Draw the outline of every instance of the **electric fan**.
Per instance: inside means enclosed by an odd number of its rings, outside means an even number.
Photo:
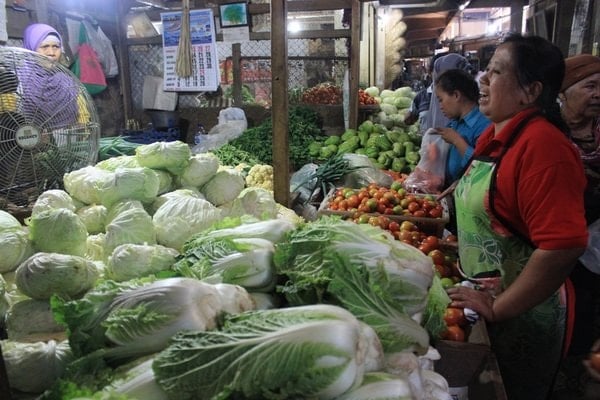
[[[8,211],[30,207],[44,190],[63,188],[62,180],[64,173],[95,163],[97,158],[100,135],[100,125],[93,101],[85,88],[74,74],[67,68],[35,52],[15,47],[0,47],[0,208]]]

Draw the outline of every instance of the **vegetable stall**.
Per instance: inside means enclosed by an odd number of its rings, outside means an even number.
[[[208,153],[195,153],[182,141],[143,143],[64,176],[64,189],[50,189],[38,197],[27,220],[21,222],[6,212],[0,212],[0,233],[3,243],[1,299],[7,337],[1,343],[12,395],[16,398],[158,398],[310,398],[339,399],[383,397],[429,399],[451,398],[449,383],[467,385],[473,377],[447,378],[433,367],[457,345],[475,353],[471,373],[494,367],[487,345],[450,337],[445,284],[455,281],[452,236],[441,237],[447,210],[431,196],[413,195],[402,188],[403,170],[393,171],[348,146],[328,157],[311,155],[307,139],[322,146],[330,137],[319,135],[318,120],[302,107],[289,114],[302,138],[293,159],[299,168],[290,181],[297,198],[295,211],[276,202],[271,190],[273,170],[268,152],[249,148],[268,127],[250,128],[238,138]],[[377,145],[394,146],[404,135],[387,135],[382,124],[374,121],[365,124]],[[497,377],[476,386],[487,395],[499,389]],[[452,321],[465,332],[481,332],[481,325]],[[298,215],[301,208],[315,210]]]

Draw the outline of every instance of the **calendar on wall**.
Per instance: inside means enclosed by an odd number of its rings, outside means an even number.
[[[216,39],[213,12],[209,8],[200,10],[190,10],[190,35],[192,47],[192,75],[184,78],[177,75],[175,71],[179,40],[181,32],[182,22],[181,12],[169,12],[161,13],[161,18],[163,30],[164,91],[216,91],[218,87],[220,76],[216,48]]]

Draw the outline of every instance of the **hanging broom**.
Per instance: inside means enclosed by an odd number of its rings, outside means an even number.
[[[192,75],[192,53],[190,33],[189,4],[189,0],[183,0],[182,5],[183,5],[181,30],[178,47],[175,70],[177,75],[181,77],[188,77]]]

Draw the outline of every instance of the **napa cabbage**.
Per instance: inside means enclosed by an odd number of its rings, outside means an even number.
[[[276,271],[287,278],[278,288],[292,304],[307,304],[330,301],[340,304],[354,313],[358,318],[371,325],[379,335],[387,351],[398,351],[409,349],[422,352],[428,347],[429,339],[426,331],[419,325],[417,318],[425,306],[434,271],[431,259],[415,248],[394,239],[388,232],[367,224],[357,224],[334,217],[323,216],[318,220],[307,223],[288,233],[286,240],[277,245],[274,260]]]
[[[84,224],[89,235],[90,234],[96,234],[101,233],[105,231],[106,219],[108,211],[106,207],[102,205],[94,205],[81,206],[76,212]]]
[[[36,200],[32,208],[32,215],[38,214],[40,212],[56,208],[65,208],[71,211],[76,211],[76,207],[72,198],[66,191],[58,189],[50,189],[52,190],[47,190],[41,193]]]
[[[170,345],[155,357],[153,365],[156,380],[170,398],[182,399],[253,398],[270,399],[293,398],[333,399],[361,384],[364,374],[371,368],[381,368],[382,357],[381,346],[371,328],[361,323],[350,313],[342,308],[328,305],[309,306],[247,312],[226,316],[223,326],[217,331],[193,332],[182,332],[173,337]]]
[[[111,255],[117,246],[124,244],[157,244],[157,236],[151,216],[142,208],[134,207],[120,211],[111,221],[106,227],[104,250],[104,255],[107,257]]]
[[[184,187],[188,186],[192,187],[199,188],[211,179],[217,171],[220,165],[220,162],[218,157],[212,153],[199,153],[192,156],[189,163],[183,171],[180,177],[180,184]]]
[[[241,217],[245,215],[250,215],[260,219],[272,219],[276,217],[279,209],[278,208],[272,192],[263,188],[253,187],[249,187],[242,190],[238,196],[234,200],[218,207],[223,211],[223,216],[236,217]]]
[[[31,337],[50,337],[59,332],[64,332],[64,327],[56,322],[53,317],[50,306],[49,300],[37,300],[29,298],[25,298],[12,304],[6,314],[5,324],[8,338],[12,340],[23,341],[31,341]]]
[[[160,279],[149,277],[148,279],[132,280],[120,283],[108,280],[98,284],[81,299],[66,301],[53,297],[51,305],[55,318],[69,328],[69,342],[74,353],[79,357],[100,350],[105,358],[120,362],[127,359],[152,354],[165,348],[172,336],[181,331],[202,331],[217,328],[217,319],[223,312],[223,300],[220,291],[213,285],[191,278],[170,278]],[[234,304],[248,304],[239,301]],[[237,312],[246,311],[238,308]]]

